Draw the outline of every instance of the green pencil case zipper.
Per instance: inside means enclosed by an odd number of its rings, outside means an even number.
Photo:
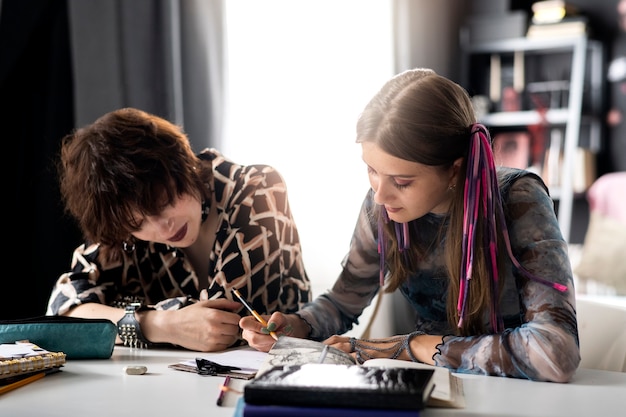
[[[66,353],[66,359],[106,359],[111,358],[117,333],[117,326],[109,320],[103,319],[91,319],[61,316],[39,316],[29,318],[9,320],[0,320],[0,343],[12,343],[22,340],[27,340],[49,351]]]

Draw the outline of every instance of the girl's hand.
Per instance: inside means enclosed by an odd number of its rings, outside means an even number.
[[[249,345],[260,351],[268,352],[276,341],[269,333],[273,332],[279,337],[282,335],[297,337],[306,337],[308,334],[308,325],[295,315],[286,315],[280,312],[276,312],[269,316],[262,317],[268,322],[267,328],[253,317],[249,316],[243,317],[239,322],[239,327],[243,330],[242,337],[247,341]]]

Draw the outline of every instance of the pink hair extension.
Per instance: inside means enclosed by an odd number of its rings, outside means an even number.
[[[550,282],[531,273],[522,266],[513,255],[507,228],[505,223],[501,198],[493,154],[491,149],[489,134],[486,128],[480,124],[473,124],[471,131],[471,138],[464,191],[464,204],[462,258],[457,308],[459,313],[458,327],[462,327],[466,312],[466,303],[469,291],[469,283],[472,277],[472,269],[474,257],[474,250],[477,244],[475,240],[475,233],[480,215],[484,220],[486,231],[482,245],[488,249],[487,263],[492,275],[492,305],[490,309],[490,320],[494,331],[499,332],[503,330],[503,323],[499,313],[499,308],[497,294],[499,276],[497,266],[497,249],[496,212],[500,217],[500,223],[507,252],[513,264],[523,276],[554,288],[560,291],[564,291],[568,288],[561,284]]]

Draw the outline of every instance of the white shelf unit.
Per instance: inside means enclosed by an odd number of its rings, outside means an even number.
[[[580,138],[583,126],[588,134],[588,139],[584,146],[596,154],[601,149],[602,126],[601,122],[604,72],[604,51],[602,43],[582,35],[578,36],[544,39],[517,38],[477,43],[467,43],[468,36],[462,33],[461,40],[462,62],[462,85],[472,94],[488,95],[489,91],[475,91],[471,83],[471,72],[490,71],[489,65],[478,68],[471,65],[473,56],[510,55],[521,54],[525,57],[533,55],[565,54],[571,58],[569,70],[569,87],[566,105],[558,108],[549,108],[545,114],[545,120],[537,110],[505,111],[490,112],[482,116],[480,121],[489,128],[516,128],[523,129],[531,125],[537,124],[544,120],[548,127],[564,127],[563,152],[560,167],[560,187],[549,187],[552,198],[559,203],[557,215],[563,236],[569,243],[572,223],[572,214],[575,195],[573,181],[575,170],[580,168],[575,165],[576,150],[581,144]]]

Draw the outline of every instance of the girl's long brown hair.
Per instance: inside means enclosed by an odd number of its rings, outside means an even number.
[[[463,158],[448,214],[449,226],[445,235],[439,237],[445,240],[446,265],[449,278],[447,309],[450,328],[455,329],[460,320],[457,304],[459,293],[462,257],[464,199],[464,187],[472,126],[476,121],[471,101],[466,91],[457,84],[429,69],[414,69],[402,73],[391,79],[367,105],[357,122],[357,143],[374,142],[384,151],[399,158],[448,170],[458,158]],[[499,295],[500,289],[492,286],[490,270],[485,249],[480,245],[476,245],[473,266],[472,291],[468,292],[464,319],[457,332],[462,335],[482,333],[495,330],[485,328],[485,317],[492,309],[492,303]],[[384,262],[388,269],[386,292],[395,291],[417,268],[420,260],[430,248],[416,245],[417,240],[416,232],[410,224],[405,229],[409,234],[409,247],[404,251],[400,251],[396,230],[397,224],[390,220],[383,226],[384,234],[378,237],[386,247]],[[497,265],[501,271],[507,254],[502,242],[498,238]],[[479,218],[475,242],[483,242],[486,229],[484,218]],[[495,227],[499,230],[502,223],[498,217]]]

